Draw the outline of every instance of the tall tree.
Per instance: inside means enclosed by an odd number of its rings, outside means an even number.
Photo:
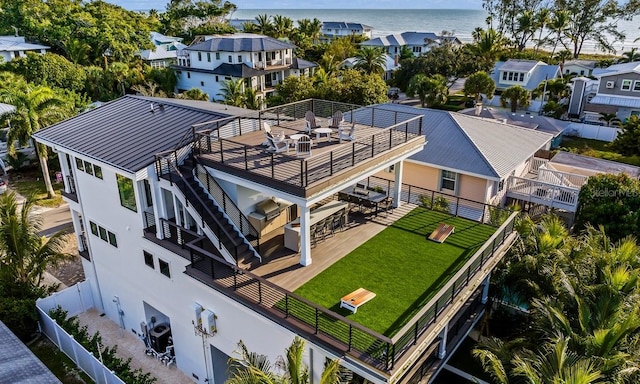
[[[248,350],[242,341],[239,342],[240,351],[238,351],[240,358],[232,357],[229,362],[232,368],[232,377],[226,382],[229,384],[249,384],[253,383],[270,384],[308,384],[310,380],[309,370],[303,361],[305,346],[305,341],[299,337],[295,337],[292,343],[285,351],[285,357],[280,359],[275,365],[282,373],[273,372],[274,365],[269,361],[267,357]],[[340,369],[338,360],[331,360],[325,367],[320,379],[319,384],[340,384],[340,379],[339,375]]]
[[[275,15],[273,18],[271,36],[275,38],[285,38],[291,35],[293,28],[293,20],[287,17],[280,15]]]
[[[255,17],[256,22],[254,32],[265,35],[270,35],[273,28],[272,17],[266,14],[261,14]]]
[[[474,53],[482,58],[486,62],[494,63],[506,48],[507,42],[503,35],[499,32],[493,29],[486,30],[481,29],[474,34],[474,41],[472,45],[472,49]]]
[[[484,71],[480,71],[475,73],[466,79],[465,82],[463,92],[464,90],[465,95],[474,97],[476,103],[482,102],[481,101],[482,94],[486,94],[488,98],[492,98],[495,91],[495,83],[491,77]]]
[[[161,20],[163,27],[163,33],[170,35],[174,35],[186,37],[193,37],[195,29],[202,25],[225,24],[224,17],[235,10],[236,6],[229,1],[215,0],[170,0],[167,6],[166,12],[161,14]]]
[[[15,154],[15,142],[22,146],[27,144],[33,134],[42,128],[68,117],[71,113],[65,101],[50,88],[43,86],[34,86],[28,85],[24,87],[10,88],[0,91],[0,101],[15,106],[15,111],[2,117],[10,122],[10,127],[7,137],[9,152]],[[44,181],[49,199],[56,194],[52,187],[47,161],[48,156],[47,147],[41,144],[36,144],[39,159]]]
[[[640,51],[637,47],[632,47],[630,51],[624,52],[621,59],[619,59],[619,62],[623,63],[627,63],[631,62],[640,61]]]
[[[501,98],[501,103],[503,107],[506,107],[508,101],[512,112],[516,112],[518,107],[525,107],[529,105],[530,101],[530,93],[526,89],[519,85],[515,85],[510,87],[503,91]]]
[[[362,70],[368,74],[380,74],[385,71],[386,61],[386,54],[384,50],[378,47],[366,46],[361,46],[355,57],[356,58],[354,68]]]
[[[435,75],[430,77],[420,74],[418,74],[411,79],[407,91],[407,95],[410,97],[417,95],[421,102],[421,106],[424,108],[425,106],[429,107],[445,103],[448,95],[448,90],[446,84],[446,79],[440,75]]]
[[[563,40],[565,37],[565,29],[567,28],[570,18],[569,11],[562,9],[556,9],[552,14],[550,21],[547,26],[549,30],[549,34],[546,39],[553,35],[553,48],[551,53],[551,57],[553,57],[555,53],[557,47],[559,43],[564,46]]]
[[[224,82],[221,91],[222,92],[217,95],[222,97],[225,104],[240,107],[244,106],[244,97],[245,93],[244,88],[244,83],[242,79],[230,79],[225,81]]]

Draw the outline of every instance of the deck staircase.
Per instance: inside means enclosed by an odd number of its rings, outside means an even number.
[[[188,204],[192,205],[200,216],[203,222],[218,239],[210,239],[212,242],[220,247],[224,247],[233,260],[233,264],[238,265],[239,263],[248,262],[254,257],[260,258],[258,251],[251,245],[251,241],[256,240],[249,235],[245,236],[235,226],[208,192],[202,186],[194,173],[195,165],[192,159],[187,159],[178,168],[177,173],[174,169],[169,173],[162,176],[172,182],[183,194]]]

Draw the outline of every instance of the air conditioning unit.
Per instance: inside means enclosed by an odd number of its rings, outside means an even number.
[[[606,88],[609,89],[613,89],[615,86],[615,81],[607,81],[606,84]]]

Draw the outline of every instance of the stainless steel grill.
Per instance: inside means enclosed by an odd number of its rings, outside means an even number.
[[[266,220],[271,220],[278,216],[281,211],[280,205],[276,202],[271,199],[268,199],[261,202],[256,205],[256,211],[266,217]]]

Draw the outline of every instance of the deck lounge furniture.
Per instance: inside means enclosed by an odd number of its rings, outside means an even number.
[[[338,110],[338,111],[334,112],[333,117],[329,118],[328,125],[329,128],[338,129],[342,126],[341,125],[344,121],[344,116],[342,112]]]
[[[269,135],[266,137],[270,147],[267,149],[276,152],[274,153],[288,152],[289,148],[289,144],[286,140],[280,141],[276,141],[276,140],[273,136]]]
[[[455,227],[452,225],[444,223],[440,223],[436,229],[429,235],[428,239],[435,241],[439,243],[443,243],[448,237],[450,234],[454,233]]]
[[[267,138],[272,138],[274,142],[282,142],[286,141],[286,136],[284,135],[284,131],[281,131],[280,134],[273,134],[271,126],[266,122],[263,122],[263,131],[264,131]],[[263,143],[265,145],[270,145],[267,139],[267,142]]]
[[[305,131],[310,134],[314,129],[321,128],[320,124],[317,124],[315,116],[313,112],[311,111],[307,111],[305,115],[305,120],[306,124]]]
[[[311,156],[311,148],[312,142],[309,136],[305,135],[303,135],[296,141],[295,145],[296,151],[296,156],[300,157],[303,156]]]
[[[376,294],[367,290],[363,288],[360,288],[341,298],[340,308],[345,308],[349,310],[354,313],[356,313],[358,308],[362,305],[374,298]]]
[[[344,140],[351,141],[355,140],[355,124],[352,124],[350,128],[344,127],[339,127],[338,130],[338,136],[340,143]]]

